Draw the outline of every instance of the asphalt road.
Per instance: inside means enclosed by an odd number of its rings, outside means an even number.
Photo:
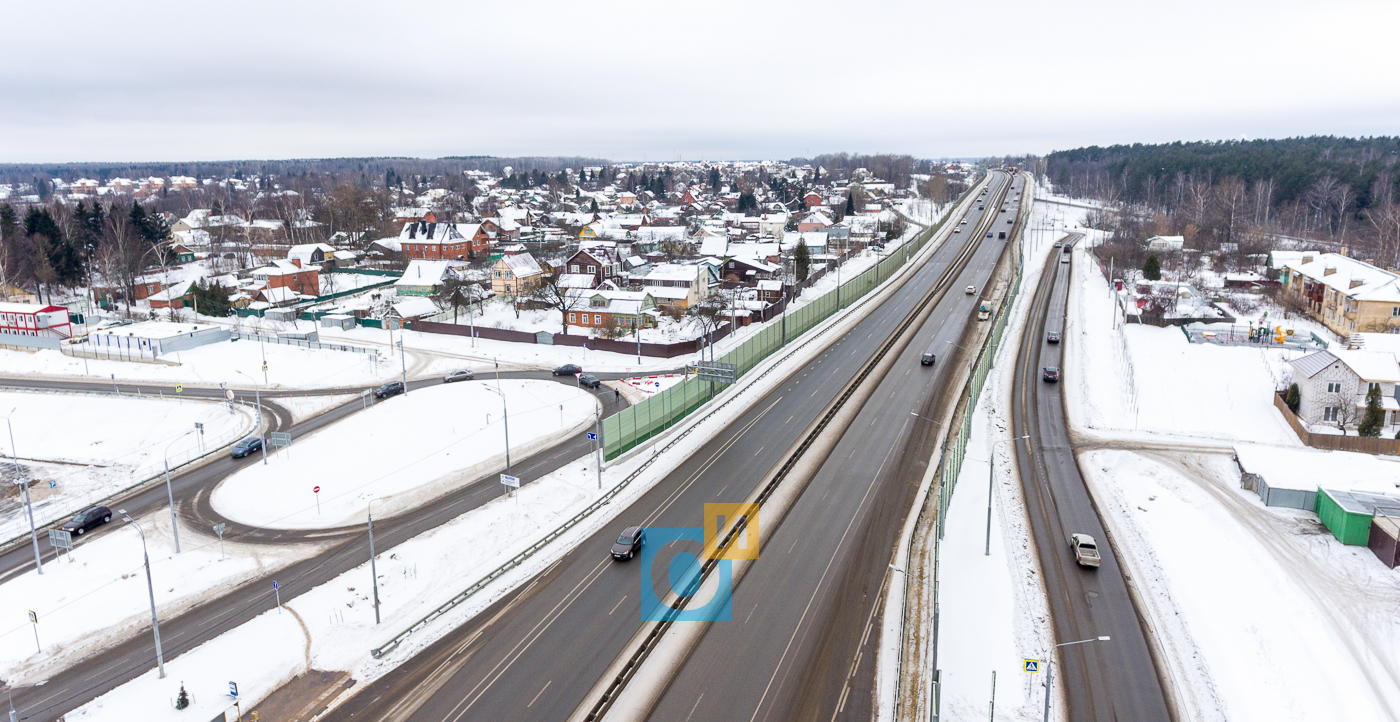
[[[651,720],[870,720],[873,716],[874,667],[879,634],[873,633],[895,545],[936,443],[935,408],[962,390],[947,384],[956,363],[971,363],[976,357],[955,352],[1007,241],[985,237],[977,251],[863,407],[774,534],[769,535],[760,556],[734,591],[736,623],[711,625],[650,716]],[[989,227],[993,232],[1010,231],[1019,205],[1008,196],[1005,206],[987,207],[996,216]],[[920,356],[930,349],[941,359],[932,367],[920,366]],[[980,293],[966,296],[964,287],[973,286]]]
[[[1167,722],[1170,718],[1159,677],[1125,580],[1079,469],[1069,437],[1060,384],[1042,381],[1043,367],[1061,368],[1062,346],[1045,342],[1046,332],[1064,330],[1071,264],[1062,262],[1063,253],[1052,253],[1032,303],[1031,316],[1019,348],[1012,412],[1014,435],[1030,434],[1030,444],[1017,444],[1017,461],[1026,495],[1032,533],[1047,589],[1055,636],[1058,644],[1108,635],[1112,640],[1062,647],[1054,673],[1055,688],[1067,692],[1069,720]],[[1087,533],[1098,541],[1103,564],[1096,570],[1078,566],[1067,540],[1072,533]],[[1083,237],[1079,234],[1070,234],[1067,245]]]
[[[335,545],[321,553],[243,585],[172,618],[161,620],[162,648],[166,662],[275,606],[270,581],[277,578],[285,602],[364,562],[368,557],[367,533],[361,527],[321,530],[264,530],[229,522],[225,538],[250,543],[330,542]],[[123,642],[111,646],[52,676],[44,687],[17,691],[13,700],[21,719],[51,720],[155,666],[155,650],[149,630],[142,630]],[[376,552],[383,556],[400,543],[451,520],[502,494],[493,472],[422,507],[394,517],[376,520]],[[223,520],[208,506],[208,495],[219,482],[247,464],[262,463],[259,455],[238,459],[223,456],[171,478],[182,527],[208,532],[210,526]],[[512,470],[524,485],[586,455],[593,447],[584,433],[514,462]],[[271,430],[290,430],[293,439],[329,425],[362,408],[361,400],[357,399],[289,427],[290,415],[282,408]],[[111,503],[111,508],[122,508],[135,515],[168,505],[164,484],[156,484]],[[33,564],[32,548],[26,540],[0,557],[0,582],[28,570]],[[111,391],[112,385],[25,379],[3,379],[0,385]],[[627,405],[606,386],[596,392],[603,401],[605,414],[611,414]],[[553,378],[548,371],[501,372],[501,378]],[[121,528],[116,522],[85,536],[84,543]],[[437,378],[409,383],[409,393],[442,383]],[[223,397],[221,389],[186,389],[184,394]],[[359,389],[336,389],[310,393],[349,393]],[[153,393],[157,387],[142,386],[143,393]],[[40,546],[52,558],[45,539]],[[393,397],[379,403],[394,403]]]
[[[705,502],[742,502],[863,365],[959,254],[967,230],[933,254],[889,300],[872,310],[854,328],[759,401],[634,503],[613,527],[592,536],[530,582],[363,689],[323,720],[418,720],[429,722],[468,720],[560,720],[568,717],[640,626],[640,560],[613,562],[608,551],[620,528],[635,524],[651,529],[700,527]],[[742,586],[735,592],[733,628],[760,629],[752,644],[781,644],[767,628],[744,626],[743,616],[758,598]],[[659,550],[651,571],[654,587],[663,595],[668,565],[675,554],[699,549],[697,544],[678,542]],[[896,366],[901,377],[917,379],[923,389],[935,386],[942,370],[917,367],[922,344],[913,344],[913,368]],[[909,433],[902,419],[889,418],[879,432]],[[951,308],[940,316],[952,327],[962,323]],[[810,566],[820,556],[804,550],[796,553]],[[969,310],[973,299],[957,290],[952,293]],[[904,419],[918,406],[906,400],[901,408]],[[973,209],[967,229],[974,225],[979,214]],[[730,719],[707,714],[693,719]]]

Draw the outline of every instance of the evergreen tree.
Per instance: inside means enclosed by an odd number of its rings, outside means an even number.
[[[1372,384],[1366,395],[1366,409],[1362,420],[1358,427],[1358,435],[1364,437],[1379,437],[1384,423],[1384,413],[1381,404],[1380,384]]]
[[[1157,281],[1161,279],[1161,268],[1160,263],[1155,254],[1148,255],[1148,257],[1142,269],[1144,279],[1152,281]]]
[[[740,194],[736,211],[745,213],[749,211],[757,210],[757,204],[756,199],[753,193],[746,192]]]
[[[215,284],[207,284],[205,280],[200,279],[190,288],[190,294],[194,300],[194,305],[200,315],[215,317],[226,317],[232,315],[233,310],[229,297],[229,289]]]
[[[36,241],[47,259],[47,266],[52,272],[52,277],[45,281],[67,286],[74,286],[81,282],[85,271],[82,256],[61,230],[47,208],[30,208],[25,218],[25,234]]]
[[[594,213],[598,213],[598,206],[596,198],[592,198],[590,202],[590,207],[589,212]]]
[[[712,167],[710,170],[709,179],[709,183],[713,191],[718,192],[721,184],[721,178],[717,167]]]
[[[190,703],[189,696],[182,683],[174,705],[177,710],[183,710],[189,707]]]
[[[1300,405],[1300,390],[1297,383],[1292,383],[1288,388],[1285,394],[1285,404],[1290,410],[1296,414]]]
[[[854,215],[855,211],[854,200],[853,195],[848,194],[846,201],[844,212],[846,216]]]
[[[804,281],[808,278],[810,269],[811,261],[810,252],[804,240],[798,243],[798,245],[794,251],[794,263],[796,278],[799,283]]]

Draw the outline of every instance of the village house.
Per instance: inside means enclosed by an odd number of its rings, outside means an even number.
[[[1306,423],[1335,427],[1344,421],[1353,427],[1362,420],[1370,387],[1379,387],[1385,426],[1400,424],[1400,398],[1397,394],[1397,384],[1400,380],[1400,366],[1395,356],[1388,352],[1355,350],[1323,350],[1290,361],[1299,390],[1300,401],[1297,416]]]
[[[606,289],[595,289],[579,293],[587,299],[573,305],[578,309],[568,312],[568,324],[597,329],[629,329],[639,325],[643,328],[656,326],[656,299],[648,291],[626,291]]]
[[[490,238],[480,224],[459,224],[419,221],[405,224],[398,238],[405,259],[444,260],[469,260],[490,250]]]
[[[1154,252],[1178,252],[1184,249],[1184,236],[1154,236],[1147,239],[1145,243],[1147,250]]]
[[[651,293],[659,304],[675,306],[685,310],[696,304],[701,297],[703,291],[708,289],[707,278],[708,274],[707,269],[697,264],[677,264],[661,263],[649,268],[645,274],[632,276],[632,283]]]
[[[460,265],[450,261],[413,260],[409,264],[403,275],[393,284],[397,296],[432,296],[449,280],[462,280],[459,271]]]
[[[542,283],[544,274],[540,265],[530,253],[503,255],[491,269],[491,290],[498,295],[518,296],[530,292]]]
[[[564,263],[563,272],[569,274],[588,274],[594,277],[593,287],[596,287],[609,280],[615,281],[622,275],[623,267],[615,244],[594,243],[592,244],[582,244],[579,250]]]
[[[278,259],[266,266],[254,269],[251,273],[254,280],[264,284],[263,288],[277,289],[284,288],[296,294],[311,297],[319,296],[319,268],[314,266],[302,267],[299,261]]]
[[[833,223],[832,219],[824,213],[818,212],[813,212],[804,217],[798,224],[798,232],[805,232],[821,230],[831,227]]]
[[[1400,275],[1342,254],[1305,252],[1275,252],[1270,254],[1270,267],[1277,273],[1279,282],[1292,297],[1300,301],[1314,317],[1332,331],[1342,336],[1357,332],[1400,333]]]

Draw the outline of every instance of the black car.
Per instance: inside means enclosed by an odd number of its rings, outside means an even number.
[[[576,375],[582,372],[582,370],[580,366],[573,364],[567,364],[553,369],[552,374],[554,376]]]
[[[1052,331],[1047,333],[1046,342],[1052,344],[1058,344],[1061,338],[1060,333]]]
[[[585,374],[579,377],[579,385],[593,389],[598,389],[601,385],[600,379],[593,375],[589,374]]]
[[[474,372],[470,370],[458,370],[446,374],[443,379],[444,383],[448,383],[469,380],[474,380]]]
[[[262,448],[263,441],[261,437],[249,437],[239,442],[231,448],[231,458],[242,458]]]
[[[379,399],[387,398],[387,397],[399,394],[404,393],[405,389],[405,384],[401,381],[394,381],[383,384],[374,391],[374,396]]]
[[[932,352],[926,352],[922,354],[920,361],[921,365],[928,366],[934,365],[936,361],[936,355]]]
[[[1043,380],[1047,382],[1057,382],[1060,378],[1060,372],[1058,368],[1054,367],[1045,367],[1043,370]]]
[[[104,506],[95,506],[80,513],[71,520],[62,525],[62,529],[74,535],[83,535],[86,531],[111,521],[112,515],[111,510]]]
[[[642,527],[632,526],[625,529],[611,548],[611,554],[614,559],[624,560],[632,558],[642,547],[645,537],[645,533]]]

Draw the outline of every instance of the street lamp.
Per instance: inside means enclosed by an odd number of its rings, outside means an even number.
[[[28,484],[21,483],[15,443],[13,437],[12,423],[10,417],[18,407],[13,407],[9,415],[3,417],[6,421],[9,432],[12,459],[15,477],[14,483],[22,487],[31,528],[31,540],[33,545],[37,574],[42,575],[42,566],[39,547],[37,540],[37,533],[32,510],[32,505],[30,501]]]
[[[509,449],[508,418],[508,411],[505,397],[499,386],[499,378],[497,388],[485,387],[486,389],[494,392],[501,396],[503,404],[503,420],[505,443],[506,462],[507,466],[506,472],[509,476],[511,469],[511,463]]]
[[[374,610],[375,608],[376,625],[380,624],[380,614],[376,565],[374,549],[372,513],[372,506],[373,498],[368,501],[367,513],[369,544]]]
[[[931,584],[892,563],[888,565],[890,569],[903,575],[907,578],[923,585],[933,593],[934,634],[935,644],[933,645],[934,659],[934,666],[936,667],[937,648],[936,644],[939,619],[938,590],[937,583],[937,557],[935,557],[935,583]],[[935,669],[930,683],[933,687],[930,718],[933,722],[937,722],[939,714],[941,686],[939,670]]]
[[[150,600],[154,639],[158,663],[158,678],[164,678],[163,655],[159,632],[158,619],[156,612],[152,579],[144,532],[138,523],[133,520],[124,509],[117,509],[118,513],[122,515],[124,521],[134,525],[141,537],[143,548],[144,565],[148,582],[148,591]]]
[[[18,718],[13,705],[13,699],[12,694],[15,689],[19,689],[39,687],[45,685],[48,680],[35,683],[20,685],[7,685],[7,695],[9,702],[9,716],[10,722],[18,722]]]
[[[1053,647],[1051,652],[1046,661],[1046,693],[1044,711],[1044,722],[1049,722],[1050,706],[1050,700],[1052,692],[1052,664],[1055,651],[1061,647],[1096,642],[1103,642],[1110,641],[1110,636],[1105,635],[1093,638],[1058,644]]]
[[[993,442],[992,447],[992,452],[989,456],[989,494],[987,512],[987,521],[986,542],[984,552],[984,556],[989,556],[990,551],[990,537],[992,513],[992,503],[994,484],[994,466],[997,445],[1028,439],[1029,435],[1022,436]]]
[[[402,335],[402,330],[401,333],[401,338],[397,343],[400,353],[402,368],[402,377],[404,388],[405,397],[408,393],[406,375],[406,358],[404,354]]]
[[[267,465],[266,446],[266,441],[263,423],[263,415],[260,403],[260,389],[255,379],[244,372],[235,369],[235,372],[243,375],[255,383],[255,403],[256,403],[259,428],[260,448],[264,465]]]
[[[164,459],[164,469],[171,515],[172,519],[172,528],[174,539],[176,554],[180,553],[180,546],[178,534],[178,527],[177,516],[173,500],[173,496],[168,459],[169,452],[174,443],[194,431],[188,431],[178,435],[168,444],[165,450]]]
[[[941,426],[940,422],[930,418],[922,415],[916,412],[911,412],[910,411],[911,415]]]

